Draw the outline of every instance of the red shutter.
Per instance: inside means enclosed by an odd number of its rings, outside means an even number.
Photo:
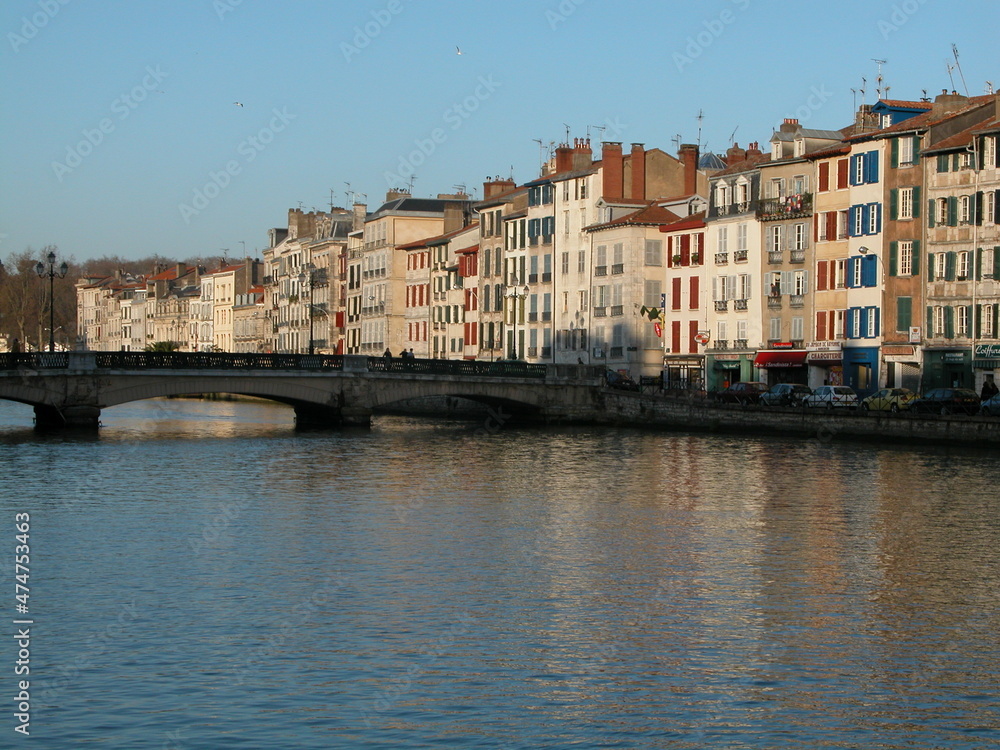
[[[667,267],[673,267],[673,258],[674,236],[667,236]]]
[[[698,343],[694,340],[698,332],[698,321],[689,321],[689,334],[688,339],[689,353],[694,354],[698,354]]]
[[[825,311],[821,311],[816,313],[816,341],[823,341],[827,340],[826,330],[827,312]]]
[[[835,339],[835,322],[836,312],[832,310],[828,312],[828,324],[827,328],[830,341]]]
[[[829,262],[829,281],[828,288],[832,290],[836,288],[836,271],[837,263],[833,261]]]
[[[814,243],[819,241],[819,232],[818,230],[820,219],[821,214],[817,212],[814,215],[814,235],[813,239]]]
[[[672,310],[681,310],[681,278],[672,278]]]
[[[843,189],[849,187],[849,182],[848,178],[849,172],[849,159],[845,158],[838,161],[837,165],[838,167],[838,189]]]
[[[688,266],[690,262],[690,245],[691,235],[683,235],[681,238],[681,266]]]
[[[689,308],[695,310],[699,308],[699,302],[700,298],[699,293],[699,276],[691,276],[690,281]]]
[[[828,261],[818,261],[817,268],[817,291],[825,291],[827,288],[828,270],[827,272]]]
[[[829,172],[830,162],[823,162],[819,164],[819,192],[825,192],[829,190]]]
[[[671,344],[671,349],[672,353],[680,353],[680,345],[681,325],[680,321],[672,321],[671,328],[672,337]]]
[[[833,241],[837,239],[837,211],[826,212],[827,240],[829,241]]]

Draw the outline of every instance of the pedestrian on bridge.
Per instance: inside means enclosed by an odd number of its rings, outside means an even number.
[[[387,347],[383,355],[384,358],[392,358],[391,350]]]

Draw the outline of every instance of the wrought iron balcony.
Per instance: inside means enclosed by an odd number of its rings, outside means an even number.
[[[607,317],[607,307],[593,307],[593,315],[595,318],[600,317]]]
[[[778,220],[808,217],[812,215],[812,193],[802,193],[779,198],[769,198],[761,200],[757,212],[757,218],[762,221],[774,221]]]
[[[594,270],[594,276],[606,276],[608,272],[607,266],[596,266]]]
[[[737,299],[733,301],[733,309],[736,311],[746,311],[748,308],[748,301],[745,299]]]
[[[783,261],[783,255],[780,250],[776,251],[768,251],[768,264],[781,264]]]
[[[722,265],[728,263],[728,252],[720,252],[715,254],[715,263],[718,265]]]
[[[780,295],[770,295],[767,300],[767,307],[770,309],[782,309],[782,299]]]
[[[748,250],[743,249],[741,250],[736,250],[734,253],[734,262],[746,262],[748,259]]]
[[[728,300],[716,300],[714,304],[715,306],[715,311],[719,312],[728,311]]]
[[[741,349],[743,350],[748,349],[748,339],[735,339],[733,342],[733,349]]]
[[[790,262],[795,263],[804,263],[806,253],[804,249],[794,249],[790,251]]]
[[[611,268],[611,274],[615,275],[624,274],[624,264],[614,264]]]
[[[798,294],[790,295],[789,302],[790,307],[797,308],[804,307],[804,295]]]
[[[615,316],[619,316],[623,315],[623,305],[614,305],[616,306],[611,306],[610,311],[610,315],[614,317]]]

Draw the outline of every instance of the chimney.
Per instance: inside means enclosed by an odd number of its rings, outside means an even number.
[[[398,189],[394,188],[394,189],[387,190],[386,194],[385,201],[389,202],[404,198],[408,198],[412,196],[408,190]]]
[[[793,133],[797,131],[799,127],[799,120],[796,118],[785,118],[780,128],[780,132],[787,133]]]
[[[565,144],[563,144],[556,148],[555,157],[555,172],[559,173],[573,170],[573,161],[574,149]]]
[[[967,97],[961,95],[954,91],[950,93],[945,89],[942,89],[942,93],[935,97],[931,112],[935,116],[939,116],[956,110],[965,105],[968,101]]]
[[[578,138],[574,139],[573,162],[572,166],[573,170],[581,170],[588,169],[593,165],[592,150],[589,138]]]
[[[623,165],[622,144],[618,142],[603,142],[602,147],[602,192],[605,199],[612,201],[621,199],[623,195]]]
[[[631,174],[631,188],[629,198],[642,200],[645,199],[646,187],[646,169],[644,144],[634,142],[631,146],[630,160]]]
[[[746,158],[762,157],[762,152],[759,147],[759,142],[754,141],[754,142],[749,143],[746,153]]]
[[[746,159],[747,157],[747,151],[739,147],[738,143],[734,142],[734,144],[727,151],[725,161],[728,167]]]
[[[679,151],[679,158],[683,163],[684,186],[683,195],[691,195],[697,192],[697,175],[699,156],[699,146],[695,144],[681,144]]]
[[[515,182],[510,179],[502,179],[498,176],[491,180],[484,181],[483,186],[483,192],[484,200],[487,200],[495,196],[512,189],[515,187]]]
[[[180,279],[183,276],[187,273],[188,269],[187,265],[182,262],[176,264],[176,278]]]
[[[365,203],[356,203],[353,204],[352,211],[352,226],[351,231],[357,231],[363,228],[367,215],[367,207]]]

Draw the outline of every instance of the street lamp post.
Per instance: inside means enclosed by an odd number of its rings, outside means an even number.
[[[313,304],[314,270],[309,268],[308,272],[304,271],[300,273],[298,278],[300,287],[308,287],[309,295],[307,304],[308,308],[309,328],[309,337],[308,352],[310,355],[314,354],[313,321]]]
[[[47,256],[47,264],[40,261],[36,264],[35,269],[39,277],[43,278],[48,277],[50,290],[49,298],[50,316],[49,335],[49,351],[54,353],[54,277],[64,278],[68,272],[68,264],[64,261],[57,269],[55,265],[56,257],[55,252],[50,251]]]
[[[519,356],[517,334],[517,324],[520,302],[528,296],[530,288],[526,285],[518,289],[516,276],[512,278],[512,284],[506,293],[507,298],[512,300],[513,314],[512,344],[511,351],[511,360],[519,360]]]

